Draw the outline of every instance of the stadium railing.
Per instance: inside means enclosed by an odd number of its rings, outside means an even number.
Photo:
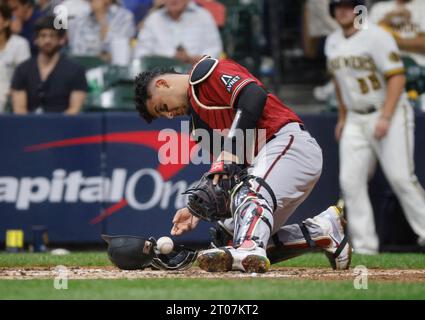
[[[183,63],[175,59],[164,57],[154,56],[150,56],[139,59],[135,59],[127,66],[122,66],[107,64],[97,65],[93,63],[93,68],[88,68],[86,75],[89,86],[89,93],[84,107],[84,111],[134,111],[133,95],[134,79],[140,72],[157,68],[173,68],[178,72],[184,73],[190,71],[191,65]]]

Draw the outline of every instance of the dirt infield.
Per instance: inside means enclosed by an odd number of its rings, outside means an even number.
[[[302,268],[284,267],[272,268],[268,273],[262,274],[246,274],[239,272],[215,273],[208,273],[196,267],[183,271],[160,271],[147,269],[139,271],[125,271],[112,267],[67,267],[66,272],[68,279],[140,279],[173,278],[226,279],[257,278],[267,278],[295,280],[353,280],[357,274],[353,269],[345,271],[334,271],[328,268]],[[18,268],[0,268],[0,280],[19,280],[42,279],[53,279],[64,272],[55,267],[22,267]],[[409,269],[367,269],[369,280],[400,282],[425,282],[425,270]]]

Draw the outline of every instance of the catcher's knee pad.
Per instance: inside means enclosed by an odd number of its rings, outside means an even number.
[[[231,212],[232,212],[235,224],[234,237],[234,246],[239,246],[246,240],[253,240],[260,247],[265,248],[272,230],[273,222],[273,211],[267,201],[253,189],[249,181],[240,185],[231,198]]]

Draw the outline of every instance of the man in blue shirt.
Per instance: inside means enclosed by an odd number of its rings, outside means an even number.
[[[31,54],[33,56],[37,54],[37,48],[34,42],[34,26],[36,22],[42,15],[40,11],[36,6],[34,0],[9,0],[8,4],[11,9],[13,13],[13,20],[11,26],[12,32],[21,36],[27,39],[30,44]]]

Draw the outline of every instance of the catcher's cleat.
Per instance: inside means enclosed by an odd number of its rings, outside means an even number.
[[[236,249],[232,247],[225,247],[215,248],[203,251],[198,256],[198,263],[200,268],[206,271],[211,272],[244,271],[242,272],[257,273],[264,273],[268,271],[270,267],[270,262],[266,255],[265,250],[256,246],[253,241],[245,241],[249,243],[250,247],[242,245],[242,246]],[[252,242],[255,245],[251,245]]]
[[[200,268],[206,271],[211,272],[226,272],[232,270],[233,261],[233,257],[229,251],[231,247],[219,247],[221,248],[216,248],[203,251],[198,256],[197,260]]]
[[[332,242],[330,246],[324,249],[327,257],[331,265],[334,270],[344,270],[349,269],[350,263],[351,263],[352,249],[351,245],[349,244],[347,236],[345,232],[346,226],[346,220],[344,219],[343,208],[334,206],[332,206],[327,210],[319,215],[319,217],[324,217],[330,223],[331,227],[329,233],[329,235],[332,240]]]
[[[250,273],[263,273],[267,272],[270,268],[270,262],[268,258],[265,256],[252,254],[247,256],[242,260],[242,265],[245,272]]]

